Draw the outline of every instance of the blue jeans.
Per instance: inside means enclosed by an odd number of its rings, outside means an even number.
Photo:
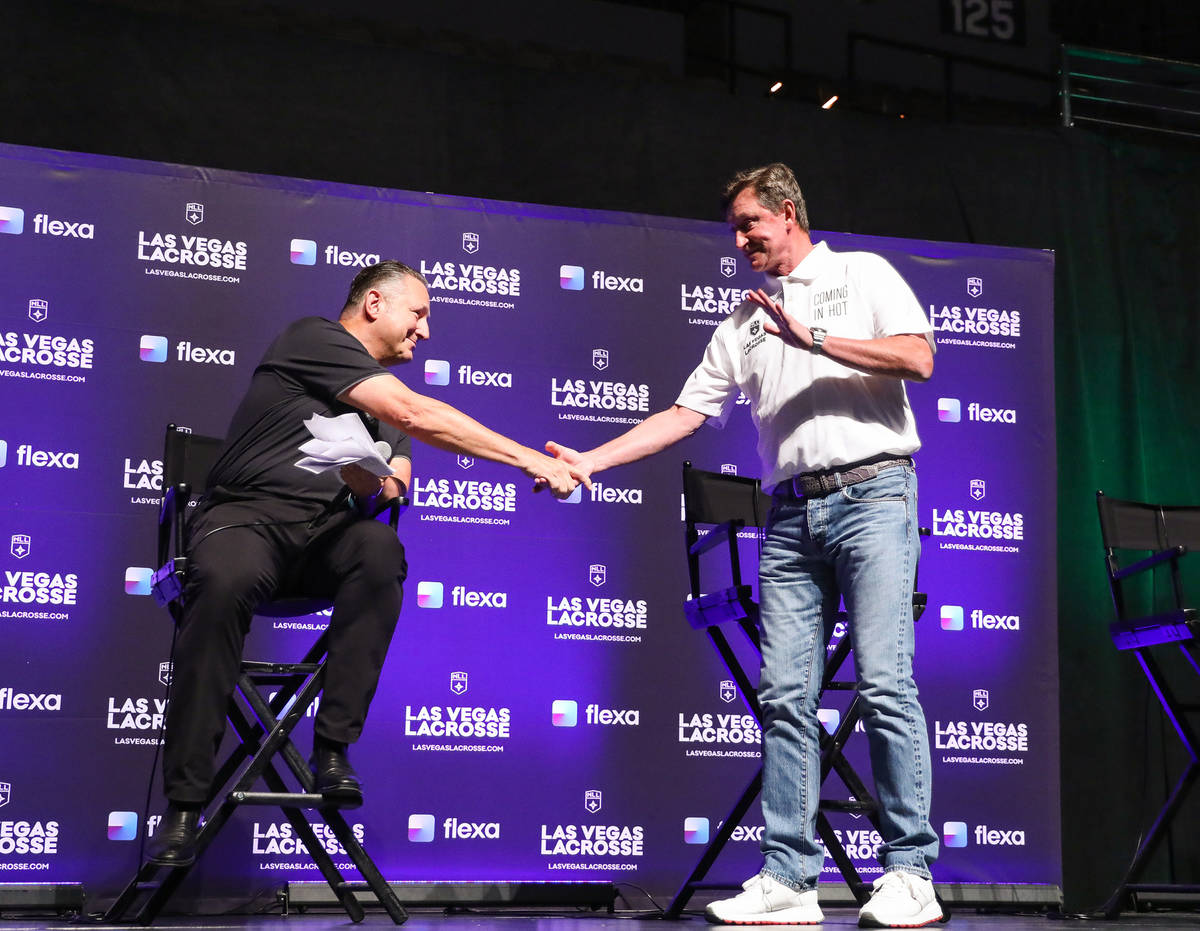
[[[908,466],[894,466],[867,480],[814,499],[776,493],[760,561],[762,660],[759,695],[764,717],[763,851],[765,872],[796,891],[815,888],[825,858],[815,830],[820,788],[818,698],[828,643],[841,595],[846,603],[858,690],[866,709],[863,717],[875,782],[883,841],[878,854],[885,871],[900,869],[929,879],[928,865],[937,857],[938,839],[929,822],[931,771],[927,730],[911,671],[914,645],[912,597],[919,546],[915,472]]]

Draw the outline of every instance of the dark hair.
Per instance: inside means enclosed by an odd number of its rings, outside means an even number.
[[[428,284],[424,276],[408,265],[394,260],[386,260],[365,268],[356,275],[351,284],[343,311],[359,303],[368,291],[387,281],[408,277],[413,277],[428,288]]]
[[[805,232],[810,231],[805,201],[793,172],[785,164],[776,162],[768,165],[738,172],[727,184],[722,195],[722,211],[727,212],[732,202],[747,188],[752,189],[761,205],[774,213],[782,212],[784,200],[791,200],[796,207],[797,223]]]

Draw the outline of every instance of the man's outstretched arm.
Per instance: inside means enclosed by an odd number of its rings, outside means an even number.
[[[551,441],[546,444],[547,450],[585,476],[644,458],[661,451],[695,432],[708,419],[705,415],[679,405],[674,406],[654,414],[628,431],[589,451],[580,452]]]
[[[556,460],[490,429],[452,406],[413,391],[391,374],[383,374],[358,383],[341,394],[341,400],[369,413],[420,441],[447,451],[475,456],[519,468],[530,478],[544,480],[557,497],[566,497],[580,481],[591,487],[587,474],[565,461]]]

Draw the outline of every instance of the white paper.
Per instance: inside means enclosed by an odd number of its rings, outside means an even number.
[[[315,414],[304,422],[313,437],[298,448],[305,456],[295,463],[298,467],[315,474],[320,474],[350,464],[356,464],[380,478],[392,475],[392,469],[368,433],[360,417],[353,412],[330,418]]]

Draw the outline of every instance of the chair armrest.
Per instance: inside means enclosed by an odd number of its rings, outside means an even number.
[[[1140,561],[1113,573],[1114,580],[1119,580],[1146,570],[1167,561],[1178,559],[1187,553],[1187,547],[1182,545],[1159,551]]]
[[[739,519],[716,525],[702,535],[689,548],[689,554],[694,555],[700,555],[736,536],[737,532],[745,526],[745,522]]]

